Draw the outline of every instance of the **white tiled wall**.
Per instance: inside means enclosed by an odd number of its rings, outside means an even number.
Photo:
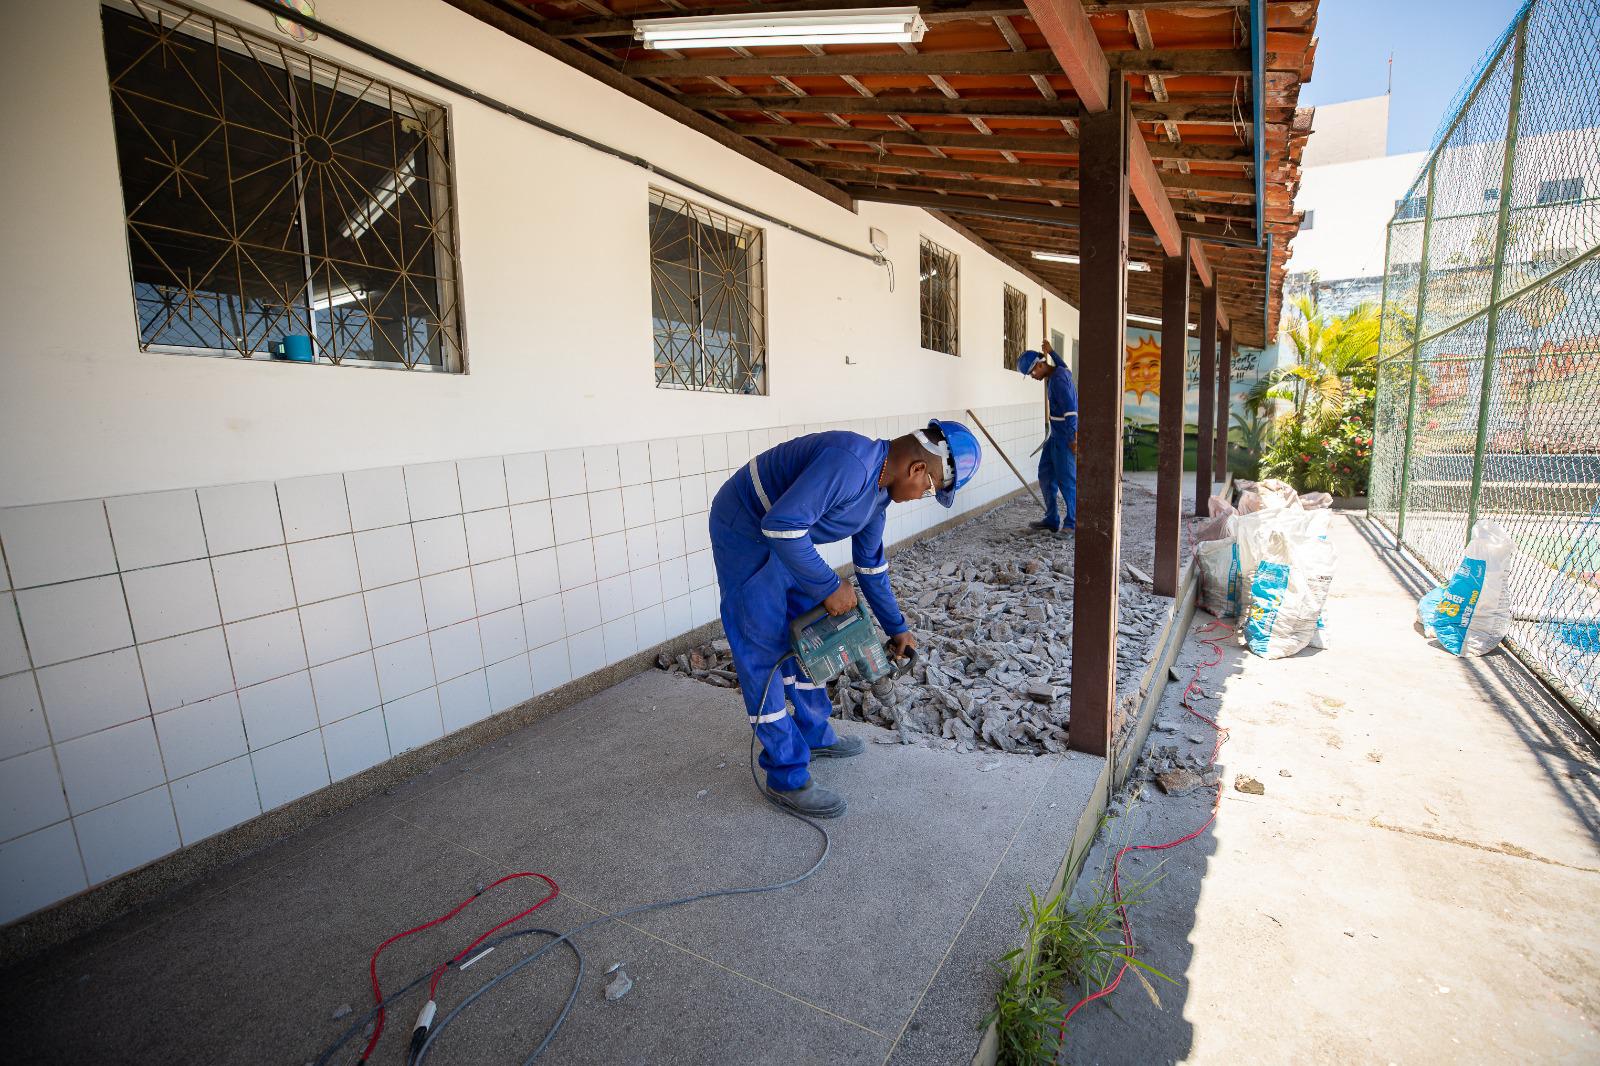
[[[925,415],[639,442],[0,510],[0,921],[13,920],[717,618],[719,614],[706,514],[715,492],[751,455],[805,432],[838,427],[887,438],[924,424]],[[1038,404],[985,409],[980,416],[1021,467],[1041,432]],[[958,499],[961,511],[978,507],[1018,487],[1004,463],[991,454]],[[891,508],[887,538],[896,543],[952,516],[931,500]],[[848,541],[821,549],[831,566],[849,562]]]

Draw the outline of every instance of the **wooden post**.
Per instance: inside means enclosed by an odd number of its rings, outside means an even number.
[[[1159,380],[1158,463],[1153,591],[1158,595],[1175,597],[1179,580],[1182,501],[1187,334],[1187,321],[1189,312],[1190,242],[1184,241],[1178,255],[1165,257],[1163,268],[1161,350]]]
[[[1083,223],[1080,232],[1080,347],[1078,461],[1078,495],[1069,744],[1072,749],[1104,756],[1110,749],[1116,688],[1116,654],[1120,561],[1119,550],[1123,420],[1123,381],[1127,285],[1130,125],[1129,93],[1125,77],[1112,73],[1108,109],[1081,117],[1080,200]]]
[[[1208,500],[1211,493],[1213,452],[1212,433],[1214,420],[1215,380],[1217,341],[1217,292],[1215,286],[1202,288],[1201,298],[1199,372],[1199,400],[1198,407],[1195,492],[1196,498],[1195,515],[1202,517],[1208,515]]]
[[[1233,349],[1231,326],[1222,330],[1219,355],[1218,359],[1214,442],[1215,450],[1215,476],[1218,481],[1225,481],[1228,472],[1227,452],[1231,413],[1231,361]]]

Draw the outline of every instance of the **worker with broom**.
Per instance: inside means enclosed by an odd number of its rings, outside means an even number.
[[[709,517],[713,557],[721,592],[721,616],[751,723],[763,748],[759,760],[770,796],[801,814],[831,818],[845,813],[845,797],[812,781],[808,768],[812,757],[849,757],[863,752],[861,738],[836,734],[829,721],[833,707],[824,686],[810,682],[790,657],[790,622],[821,604],[834,617],[856,610],[858,597],[850,581],[842,581],[819,555],[816,546],[851,538],[855,572],[874,615],[890,639],[890,655],[904,658],[916,644],[890,586],[884,540],[887,505],[933,496],[946,508],[979,467],[982,452],[974,435],[961,423],[936,419],[923,428],[886,442],[842,430],[806,435],[768,449],[732,475],[716,494]]]
[[[1031,527],[1055,532],[1075,529],[1076,497],[1076,467],[1077,395],[1071,371],[1046,340],[1041,345],[1042,351],[1027,350],[1018,358],[1018,371],[1037,380],[1046,381],[1049,427],[1039,462],[1039,484],[1045,503],[1045,513],[1042,519],[1032,522]],[[1063,506],[1058,510],[1057,494]]]

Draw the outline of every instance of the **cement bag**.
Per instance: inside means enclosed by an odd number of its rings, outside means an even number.
[[[1247,592],[1257,566],[1265,551],[1267,537],[1274,531],[1312,538],[1326,538],[1331,522],[1331,511],[1324,509],[1306,511],[1298,507],[1287,507],[1242,514],[1235,518],[1232,527],[1238,547],[1240,588]]]
[[[1229,521],[1238,511],[1220,496],[1211,495],[1208,502],[1209,518],[1200,522],[1193,527],[1192,532],[1193,539],[1197,544],[1231,537]]]
[[[1436,620],[1437,609],[1445,590],[1442,586],[1433,588],[1420,599],[1418,605],[1418,622],[1426,639],[1433,639],[1436,635],[1434,624]]]
[[[1436,608],[1433,626],[1440,644],[1455,655],[1482,655],[1494,649],[1509,630],[1512,619],[1504,588],[1505,580],[1515,549],[1512,539],[1502,527],[1490,520],[1480,520],[1475,524],[1461,563],[1443,590]]]
[[[1320,618],[1327,600],[1335,562],[1334,547],[1329,540],[1273,529],[1266,538],[1265,549],[1252,580],[1241,638],[1250,651],[1265,658],[1279,658],[1299,653],[1317,636]]]
[[[1236,540],[1230,538],[1200,542],[1195,549],[1200,571],[1200,604],[1202,608],[1218,618],[1233,617],[1239,613],[1239,558]]]
[[[1299,497],[1294,489],[1285,482],[1275,479],[1269,479],[1255,484],[1241,495],[1238,509],[1242,515],[1262,510],[1275,510],[1296,506]]]
[[[1306,510],[1322,509],[1331,507],[1332,501],[1331,494],[1323,492],[1300,493],[1299,500],[1300,506]]]

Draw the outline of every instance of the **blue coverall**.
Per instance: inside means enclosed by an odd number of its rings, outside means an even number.
[[[824,686],[812,683],[789,658],[773,684],[762,690],[771,670],[790,651],[789,622],[816,607],[841,584],[814,546],[852,538],[852,556],[860,589],[885,632],[892,637],[909,629],[890,587],[883,537],[889,493],[877,485],[889,450],[888,442],[836,430],[804,436],[768,449],[733,474],[717,493],[709,513],[712,552],[721,592],[721,614],[751,723],[763,748],[759,760],[771,788],[781,791],[802,788],[809,779],[810,750],[831,745],[837,738],[829,722],[832,707]],[[794,704],[792,714],[785,709],[785,697]]]
[[[1076,503],[1076,459],[1072,450],[1077,430],[1077,394],[1070,370],[1064,365],[1056,366],[1046,380],[1050,428],[1039,462],[1039,480],[1046,507],[1044,520],[1053,527],[1075,529]],[[1058,510],[1056,497],[1059,493],[1064,506]]]

